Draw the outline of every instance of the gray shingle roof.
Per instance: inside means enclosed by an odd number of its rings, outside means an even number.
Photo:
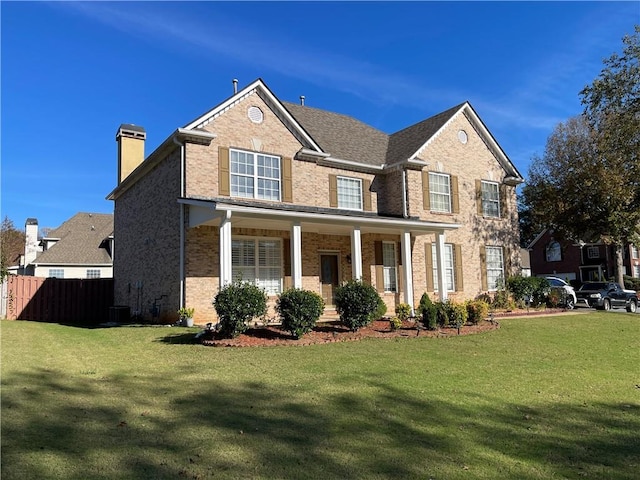
[[[287,102],[282,102],[285,107],[325,152],[330,153],[332,157],[372,165],[390,164],[408,159],[442,127],[464,104],[461,104],[393,134],[389,135],[349,116]]]
[[[40,264],[94,265],[101,264],[111,264],[112,260],[107,250],[101,247],[102,242],[113,234],[113,214],[90,213],[82,212],[75,215],[66,221],[59,227],[49,232],[48,238],[60,239],[46,251],[39,254],[33,263]]]
[[[282,102],[284,106],[321,148],[325,152],[330,153],[332,157],[343,160],[347,160],[370,165],[382,165],[385,161],[389,136],[381,131],[349,116],[287,102]]]

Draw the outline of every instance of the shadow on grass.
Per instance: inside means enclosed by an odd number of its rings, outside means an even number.
[[[365,382],[356,389],[318,396],[303,385],[295,385],[285,390],[256,381],[233,385],[176,378],[124,376],[105,378],[78,376],[43,369],[36,373],[16,373],[2,378],[2,471],[6,478],[275,478],[515,478],[524,480],[538,478],[601,478],[627,480],[635,479],[640,465],[640,409],[637,405],[599,404],[595,405],[549,402],[544,408],[518,404],[498,405],[490,399],[460,392],[457,405],[443,402],[428,393],[417,396],[388,386],[382,382]]]

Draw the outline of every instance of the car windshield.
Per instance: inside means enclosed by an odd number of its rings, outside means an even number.
[[[606,283],[599,282],[595,282],[593,283],[589,283],[583,284],[580,288],[580,290],[600,290],[608,288]]]

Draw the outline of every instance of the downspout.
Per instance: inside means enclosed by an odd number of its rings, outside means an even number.
[[[408,218],[408,207],[407,182],[407,171],[404,167],[402,170],[402,179],[403,201],[403,216],[404,218]]]
[[[184,246],[185,242],[184,224],[185,216],[184,210],[186,205],[180,203],[180,228],[179,251],[179,308],[183,308],[185,305],[185,290],[184,286],[185,268],[185,263],[184,258],[185,250]],[[177,134],[173,138],[173,142],[180,147],[180,197],[183,198],[185,194],[185,144],[179,141]]]

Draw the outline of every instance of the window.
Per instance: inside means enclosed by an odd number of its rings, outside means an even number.
[[[356,210],[363,210],[362,197],[362,180],[360,179],[337,176],[337,183],[338,208]]]
[[[546,247],[546,261],[550,262],[561,261],[561,247],[558,241],[551,241]]]
[[[482,212],[483,216],[500,218],[500,206],[499,187],[498,183],[485,181],[481,181]]]
[[[488,246],[486,248],[486,260],[487,278],[488,290],[497,290],[499,282],[504,279],[504,270],[503,251],[502,247]]]
[[[382,245],[383,261],[384,283],[384,292],[397,292],[397,280],[396,257],[396,245],[392,242],[383,242]]]
[[[89,279],[101,278],[101,271],[98,269],[87,269],[86,274],[86,278]]]
[[[53,278],[64,278],[64,270],[62,269],[49,269],[48,273],[48,277]]]
[[[433,211],[451,213],[451,192],[450,175],[444,174],[429,172],[429,183],[430,209]]]
[[[444,262],[445,280],[447,291],[455,291],[454,258],[454,252],[452,244],[444,244]],[[439,291],[438,273],[437,254],[435,242],[432,246],[433,283],[435,292]]]
[[[636,278],[640,278],[640,265],[634,265],[633,268],[633,276]]]
[[[637,246],[633,245],[631,245],[631,250],[632,258],[634,259],[638,259],[639,257],[639,251]]]
[[[282,264],[281,255],[282,249],[281,240],[275,239],[257,238],[259,239],[243,238],[232,240],[232,276],[234,280],[240,280],[252,282],[265,290],[267,294],[276,295],[282,291]]]
[[[254,198],[267,200],[280,201],[281,183],[280,178],[281,174],[280,159],[279,157],[236,150],[230,150],[231,188],[231,195],[246,198]]]
[[[587,257],[591,259],[600,257],[599,248],[598,246],[589,246],[587,249]]]

